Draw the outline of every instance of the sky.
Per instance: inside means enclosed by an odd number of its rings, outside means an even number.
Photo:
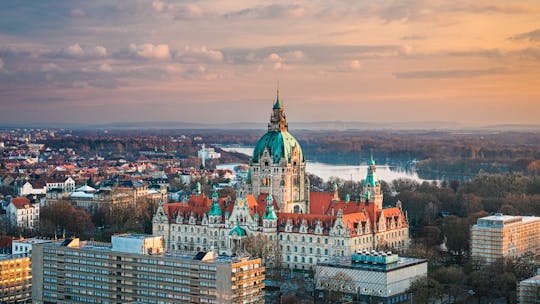
[[[430,0],[256,1],[231,0],[223,1],[110,0],[32,1],[2,0],[0,4],[0,123],[69,123],[98,124],[116,122],[172,121],[205,123],[264,122],[268,120],[278,85],[289,122],[350,121],[387,123],[400,122],[454,122],[471,125],[516,124],[539,124],[540,118],[540,1],[455,0],[451,1]]]

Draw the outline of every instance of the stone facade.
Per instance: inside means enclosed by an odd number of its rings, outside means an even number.
[[[262,236],[271,246],[271,251],[266,260],[267,266],[278,265],[295,269],[312,269],[317,263],[335,256],[347,256],[359,250],[391,249],[404,250],[409,244],[408,222],[399,202],[394,207],[382,208],[383,198],[374,160],[369,161],[370,167],[361,193],[362,201],[352,202],[347,198],[341,201],[336,186],[333,193],[309,192],[309,185],[305,173],[305,161],[300,145],[288,132],[282,105],[278,98],[274,107],[268,133],[261,138],[254,151],[246,184],[238,193],[235,202],[220,197],[216,193],[210,198],[201,193],[199,184],[187,202],[161,203],[153,219],[153,234],[164,236],[165,247],[169,250],[214,250],[221,254],[229,255],[242,252],[246,247],[244,241],[249,242],[251,237]]]

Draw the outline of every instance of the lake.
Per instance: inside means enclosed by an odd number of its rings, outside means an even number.
[[[307,160],[306,171],[320,177],[325,181],[334,176],[342,179],[360,181],[366,177],[368,168],[367,164],[363,164],[355,165],[351,164],[345,165],[340,165],[318,162],[308,161]],[[431,180],[425,180],[420,178],[416,172],[393,166],[382,164],[383,165],[376,165],[378,178],[387,182],[391,182],[396,179],[405,178],[411,179],[420,182],[427,181],[431,182]],[[253,147],[221,146],[219,146],[222,150],[230,152],[236,152],[251,156],[253,152]]]

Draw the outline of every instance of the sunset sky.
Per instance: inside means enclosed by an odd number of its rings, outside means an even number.
[[[91,123],[164,121],[205,122],[255,122],[268,120],[278,81],[289,120],[303,122],[332,120],[371,122],[457,122],[470,125],[506,124],[540,124],[540,1],[453,0],[352,1],[165,1],[137,0],[115,1],[18,1],[2,0],[0,4],[0,123],[34,123],[38,122]]]

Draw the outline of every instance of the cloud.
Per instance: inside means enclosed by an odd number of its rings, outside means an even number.
[[[195,19],[199,18],[203,16],[203,9],[199,6],[195,4],[189,3],[190,4],[185,4],[178,7],[175,7],[174,19],[179,20],[184,20]]]
[[[528,48],[518,51],[517,54],[522,57],[531,59],[536,60],[540,60],[540,48],[534,47],[530,47],[532,48]]]
[[[511,37],[508,39],[515,40],[527,40],[533,42],[540,41],[540,29],[537,29],[529,32],[523,33]]]
[[[352,70],[357,70],[361,69],[362,65],[360,61],[358,60],[352,60],[349,65]]]
[[[87,16],[86,12],[82,9],[78,8],[75,8],[70,11],[70,16],[73,17],[85,17]]]
[[[279,62],[283,61],[283,60],[280,55],[279,55],[276,53],[272,53],[266,57],[265,60],[265,61],[274,62]]]
[[[199,48],[187,46],[181,51],[176,51],[175,58],[182,62],[187,63],[213,63],[222,62],[224,57],[222,52],[218,50],[214,50],[210,49],[205,46]]]
[[[100,65],[98,70],[104,72],[110,72],[112,71],[112,67],[108,64],[106,63],[104,63]]]
[[[18,100],[19,103],[36,104],[50,104],[63,103],[68,101],[72,101],[73,100],[63,97],[29,97],[27,98],[22,98]]]
[[[135,55],[142,58],[151,59],[157,59],[164,60],[170,58],[170,52],[168,44],[159,44],[155,45],[148,43],[144,44],[130,44],[129,49],[130,54]]]
[[[406,35],[408,36],[403,36],[399,39],[404,40],[426,40],[428,37],[424,35]]]
[[[166,5],[163,1],[157,0],[156,0],[152,2],[152,9],[157,12],[161,12],[165,10],[166,9]]]
[[[226,18],[237,18],[248,17],[260,19],[266,19],[285,18],[290,17],[295,18],[302,17],[306,15],[308,10],[305,7],[298,4],[286,5],[274,4],[264,6],[260,6],[243,9],[227,13],[223,15]]]
[[[40,71],[45,72],[54,72],[63,71],[63,69],[55,63],[50,62],[42,65]]]
[[[398,79],[438,79],[461,78],[469,78],[482,76],[486,75],[501,74],[509,72],[506,68],[497,67],[499,68],[481,69],[473,69],[467,70],[463,69],[443,70],[427,70],[417,71],[399,72],[393,73],[394,77]]]
[[[107,57],[108,53],[106,48],[102,46],[86,47],[82,47],[77,43],[69,46],[65,48],[56,54],[64,57],[77,58],[100,58]]]

